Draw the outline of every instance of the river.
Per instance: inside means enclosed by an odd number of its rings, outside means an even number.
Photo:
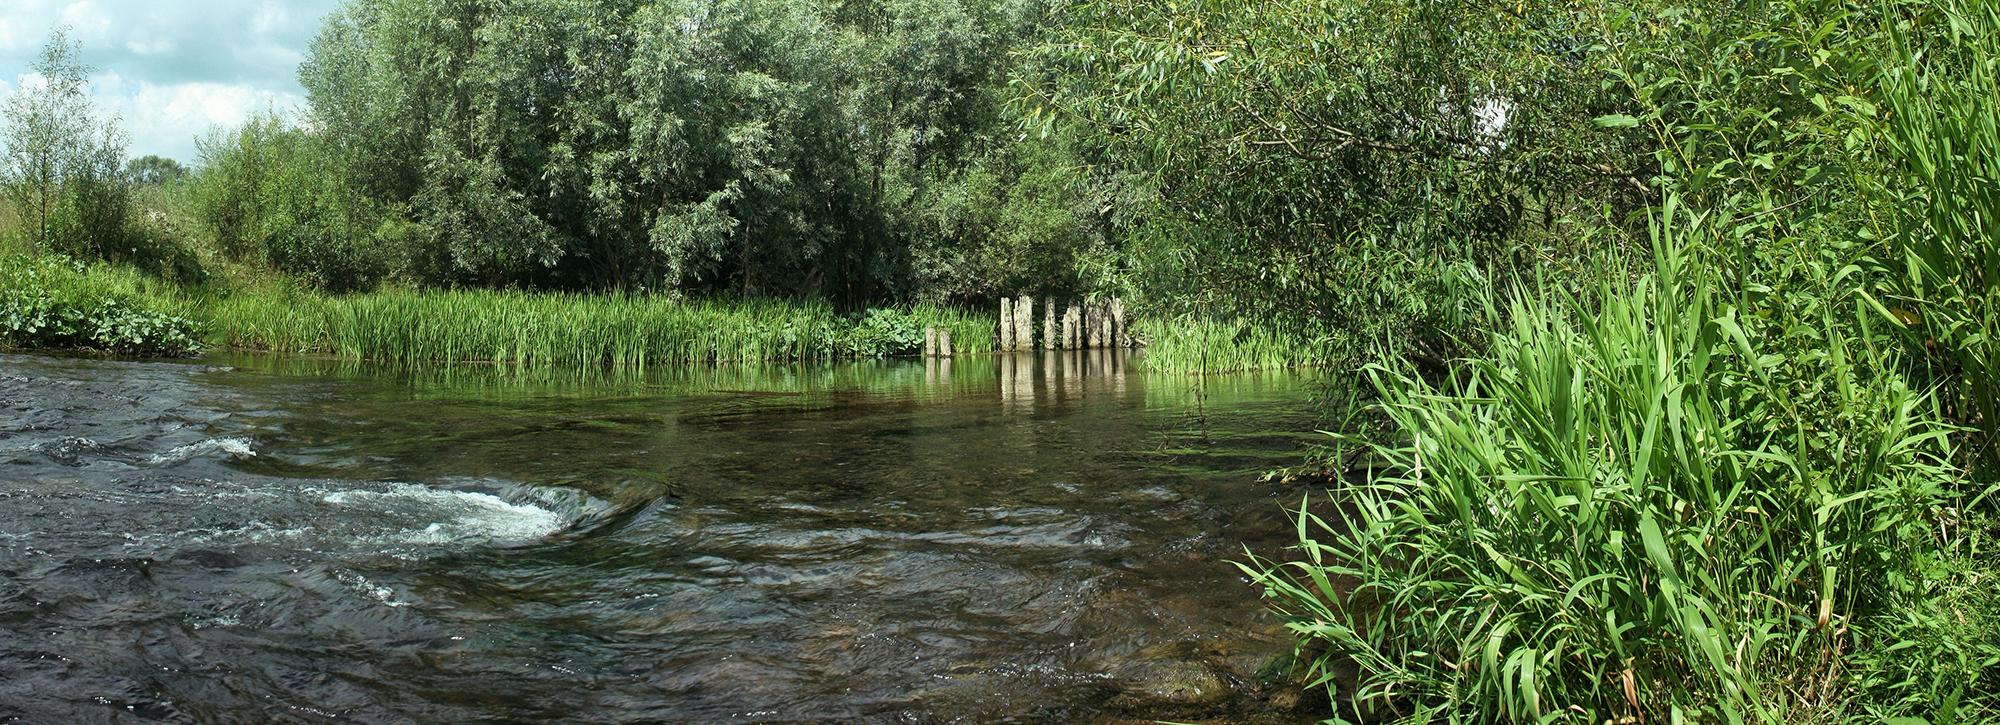
[[[1305,379],[1283,375],[1192,378],[1142,374],[1134,361],[1103,354],[796,366],[682,368],[598,379],[456,367],[413,371],[255,357],[156,362],[0,354],[0,722],[872,721],[1102,721],[1182,717],[1284,722],[1305,718],[1257,670],[1291,648],[1280,624],[1229,563],[1245,547],[1276,554],[1291,532],[1280,506],[1297,505],[1299,489],[1258,481],[1262,471],[1299,462],[1317,422]]]

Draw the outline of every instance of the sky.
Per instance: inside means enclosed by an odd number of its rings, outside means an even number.
[[[12,94],[26,79],[28,69],[55,27],[66,26],[82,45],[84,62],[93,67],[92,93],[99,112],[117,115],[131,138],[130,156],[157,154],[192,164],[196,156],[195,138],[212,130],[234,128],[256,111],[302,109],[304,92],[295,76],[322,18],[340,5],[340,0],[0,0],[0,98]]]

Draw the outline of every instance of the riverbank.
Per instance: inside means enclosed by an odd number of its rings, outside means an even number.
[[[959,351],[974,354],[992,351],[993,321],[980,315],[933,304],[843,314],[824,303],[781,300],[685,301],[662,296],[619,294],[533,293],[502,290],[385,290],[363,294],[333,295],[295,290],[279,283],[185,289],[109,263],[83,263],[58,256],[0,255],[0,345],[24,349],[69,349],[140,355],[185,355],[206,347],[326,355],[344,359],[392,362],[488,362],[523,367],[563,366],[636,368],[675,362],[814,361],[906,355],[920,351],[926,326],[950,329]]]

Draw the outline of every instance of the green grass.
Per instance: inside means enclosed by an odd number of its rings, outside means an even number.
[[[667,363],[793,360],[828,360],[916,353],[926,325],[951,328],[958,352],[977,353],[992,350],[993,321],[947,308],[920,306],[907,311],[875,310],[859,317],[841,316],[824,304],[758,300],[738,302],[680,301],[663,297],[496,291],[390,291],[348,296],[263,291],[221,298],[207,306],[214,341],[235,348],[330,355],[346,359],[397,362],[488,362],[524,368],[564,366],[639,369]]]
[[[1296,559],[1242,564],[1304,644],[1324,647],[1315,669],[1328,685],[1345,662],[1361,672],[1352,690],[1333,693],[1349,717],[1397,713],[1413,719],[1482,722],[1809,722],[1913,716],[1971,721],[1995,718],[2000,636],[1989,566],[1980,561],[1982,526],[1932,397],[1909,388],[1866,346],[1842,340],[1786,361],[1740,321],[1716,275],[1706,222],[1677,215],[1671,200],[1655,230],[1656,273],[1633,284],[1609,283],[1590,301],[1553,295],[1517,299],[1495,331],[1490,351],[1453,382],[1437,384],[1397,370],[1374,368],[1382,409],[1399,435],[1374,447],[1381,465],[1368,480],[1333,492],[1338,518],[1300,510]]]
[[[1928,359],[1943,374],[1954,404],[1953,418],[1983,429],[1989,438],[2000,431],[2000,72],[2000,4],[1985,2],[1945,2],[1936,10],[1952,19],[1949,33],[1932,33],[1922,37],[1895,36],[1893,61],[1880,76],[1879,89],[1887,110],[1883,134],[1902,174],[1885,179],[1878,191],[1880,208],[1896,219],[1888,265],[1895,271],[1895,283],[1876,309],[1921,359]],[[2000,456],[1989,440],[1987,454]]]
[[[1147,341],[1146,362],[1149,369],[1171,373],[1218,373],[1301,368],[1331,367],[1337,363],[1326,342],[1286,333],[1235,319],[1211,319],[1192,321],[1158,321],[1149,319],[1135,323],[1134,333]]]

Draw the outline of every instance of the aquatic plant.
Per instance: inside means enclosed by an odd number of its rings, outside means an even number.
[[[1333,366],[1338,358],[1326,341],[1277,329],[1267,324],[1256,324],[1235,318],[1202,318],[1169,322],[1142,320],[1134,324],[1134,334],[1146,341],[1146,364],[1151,370],[1173,373],[1217,373]]]
[[[824,360],[906,354],[919,350],[925,325],[952,328],[960,351],[973,353],[991,350],[992,320],[946,308],[921,305],[908,311],[873,310],[859,316],[843,316],[824,303],[765,300],[733,301],[684,301],[661,296],[469,290],[435,291],[392,290],[363,295],[333,296],[297,292],[238,295],[216,301],[211,309],[217,341],[232,347],[289,352],[322,353],[349,359],[387,361],[481,361],[521,367],[558,366],[640,368],[663,363],[780,360]]]

